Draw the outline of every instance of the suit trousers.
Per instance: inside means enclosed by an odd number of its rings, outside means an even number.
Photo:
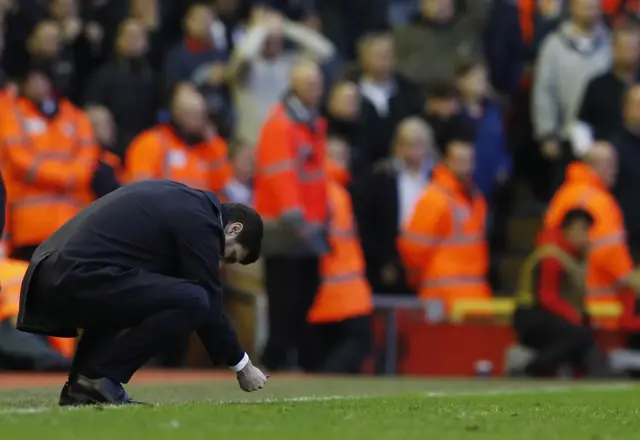
[[[262,361],[265,367],[272,371],[290,368],[297,365],[297,356],[307,328],[306,320],[308,312],[313,303],[320,283],[319,262],[317,257],[286,258],[280,257],[266,258],[265,265],[265,282],[269,303],[269,337],[263,355]]]
[[[58,286],[46,297],[48,312],[66,325],[82,329],[71,371],[70,378],[78,374],[93,378],[106,377],[122,383],[127,383],[133,374],[164,347],[181,341],[203,324],[209,312],[209,295],[203,288],[187,281],[138,270],[115,268],[103,268],[91,273],[84,273],[74,281],[71,276],[66,283],[68,289]],[[47,284],[42,272],[36,275],[39,290]]]

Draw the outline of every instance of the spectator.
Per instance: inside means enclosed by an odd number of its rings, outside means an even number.
[[[122,21],[130,16],[131,8],[131,0],[110,0],[106,1],[98,0],[84,1],[79,2],[80,12],[84,25],[84,38],[87,44],[82,49],[82,53],[77,54],[77,59],[83,58],[77,65],[79,76],[89,78],[100,66],[108,61],[114,54],[116,35]]]
[[[360,117],[360,122],[363,131],[362,150],[359,159],[364,167],[370,169],[377,160],[387,158],[391,153],[390,147],[395,129],[400,121],[406,118],[420,113],[420,101],[418,91],[413,84],[397,73],[393,46],[391,36],[384,34],[373,34],[364,36],[359,45],[359,65],[360,69],[352,79],[359,84],[362,101]]]
[[[212,8],[202,3],[195,3],[187,10],[184,20],[184,27],[186,34],[184,41],[167,53],[165,61],[165,84],[166,90],[170,90],[176,84],[183,81],[191,80],[200,85],[206,84],[217,88],[226,85],[226,65],[229,55],[227,50],[218,48],[214,44],[211,28],[215,18]]]
[[[394,156],[376,165],[361,197],[362,210],[360,222],[361,237],[367,260],[367,271],[369,280],[376,293],[386,293],[405,294],[412,291],[407,284],[401,260],[396,245],[397,239],[402,226],[407,223],[429,181],[431,172],[437,157],[431,128],[421,118],[413,117],[404,120],[398,125],[394,143]]]
[[[236,147],[232,157],[232,162],[234,170],[234,176],[228,185],[226,191],[231,201],[242,203],[248,205],[252,205],[253,195],[253,181],[252,181],[254,170],[254,150],[249,146],[245,145],[241,145]]]
[[[59,26],[61,33],[61,52],[73,65],[74,69],[72,78],[74,82],[69,89],[72,94],[66,96],[76,102],[81,98],[80,93],[83,89],[86,82],[86,78],[78,74],[90,72],[91,66],[94,60],[90,57],[84,57],[91,54],[89,35],[85,30],[85,26],[79,14],[79,9],[78,0],[52,0],[50,4],[50,13],[51,17]]]
[[[114,151],[116,145],[117,133],[117,126],[111,113],[106,107],[100,106],[92,106],[86,108],[86,112],[92,123],[97,142],[103,150]]]
[[[418,288],[420,299],[441,303],[446,313],[457,299],[490,299],[491,292],[486,280],[489,267],[488,245],[485,237],[486,225],[486,204],[483,196],[473,186],[474,160],[473,135],[467,132],[466,126],[460,126],[450,138],[446,146],[442,165],[438,165],[434,170],[431,181],[420,197],[415,208],[408,221],[403,225],[398,246],[410,283]]]
[[[455,67],[461,59],[480,55],[482,48],[480,42],[481,28],[471,17],[460,10],[455,0],[421,0],[419,13],[410,24],[394,30],[393,38],[398,57],[398,64],[399,70],[412,80],[429,90],[433,84],[448,80],[455,75]]]
[[[236,44],[241,40],[245,33],[244,23],[247,13],[246,1],[241,0],[215,0],[213,3],[218,13],[219,20],[214,23],[212,29],[215,41],[227,48],[231,53],[235,48]]]
[[[606,71],[611,63],[610,35],[603,22],[600,6],[600,0],[571,0],[571,17],[556,31],[548,36],[543,43],[538,58],[534,76],[532,96],[532,117],[535,137],[541,143],[542,155],[554,163],[554,184],[561,180],[565,164],[570,160],[571,155],[569,149],[561,143],[569,140],[571,126],[575,122],[584,90],[590,80]]]
[[[362,131],[359,121],[361,99],[358,87],[354,82],[343,81],[335,84],[330,92],[327,105],[326,117],[328,124],[328,134],[343,139],[349,147],[350,160],[349,169],[356,171],[362,171],[362,167],[358,155],[362,149]]]
[[[546,231],[540,236],[537,249],[531,254],[522,267],[519,284],[521,288],[516,297],[518,307],[514,315],[514,328],[521,344],[536,351],[534,358],[524,366],[523,370],[511,373],[534,377],[544,377],[566,364],[585,368],[588,377],[603,377],[606,363],[603,354],[599,352],[586,310],[585,269],[589,240],[589,232],[595,220],[586,210],[574,209],[567,212],[561,221],[559,230]]]
[[[134,19],[128,19],[123,21],[118,31],[115,47],[115,55],[111,61],[101,67],[89,83],[84,99],[86,105],[98,105],[106,107],[112,114],[118,129],[117,141],[113,149],[120,157],[124,157],[126,148],[139,132],[152,126],[155,120],[155,111],[158,105],[157,90],[152,71],[145,58],[148,47],[147,36],[140,22]]]
[[[238,44],[234,52],[231,70],[231,77],[235,78],[233,85],[234,101],[238,116],[236,128],[236,136],[246,142],[256,144],[261,126],[267,118],[271,109],[278,103],[286,92],[291,78],[291,70],[297,57],[306,52],[318,62],[328,61],[334,54],[333,45],[319,33],[302,25],[287,20],[277,13],[258,10],[244,38]],[[296,45],[295,49],[285,50],[285,40]]]
[[[616,152],[610,144],[598,141],[591,147],[583,158],[584,163],[577,162],[571,163],[567,169],[565,181],[555,194],[545,215],[544,224],[545,229],[559,229],[563,218],[570,210],[578,208],[586,210],[594,219],[594,225],[590,232],[590,244],[587,284],[588,301],[594,303],[603,302],[608,303],[618,301],[618,294],[627,287],[636,292],[640,292],[640,279],[634,269],[633,262],[624,238],[626,233],[623,216],[620,207],[611,193],[610,188],[614,185],[618,171],[618,161]]]
[[[443,154],[448,134],[448,128],[455,117],[460,114],[461,108],[459,93],[455,85],[449,83],[443,82],[432,87],[423,108],[422,116],[431,127],[434,133],[435,143],[440,154]]]
[[[622,126],[611,137],[612,143],[617,151],[620,165],[618,179],[614,188],[614,193],[622,211],[626,228],[626,237],[628,246],[635,261],[640,263],[640,206],[638,206],[638,190],[640,186],[640,85],[635,85],[629,89],[625,96]]]
[[[477,60],[462,63],[458,66],[456,74],[457,85],[461,95],[463,112],[475,125],[475,137],[476,159],[474,181],[485,197],[490,201],[494,200],[501,186],[506,183],[511,171],[511,158],[507,150],[507,142],[506,135],[503,125],[503,113],[500,104],[489,97],[489,87],[486,68],[482,61]]]
[[[356,55],[357,42],[365,34],[385,31],[389,29],[387,14],[389,8],[393,2],[388,0],[324,0],[322,1],[314,1],[316,13],[322,25],[324,34],[334,43],[341,58],[349,60],[353,59]]]
[[[527,37],[526,43],[530,43],[530,35],[524,35],[521,31],[519,3],[506,0],[495,0],[492,5],[484,35],[484,46],[491,83],[497,92],[509,96],[514,94],[519,90],[525,67],[525,37]],[[525,4],[537,4],[541,2],[533,0]]]
[[[101,197],[119,188],[120,183],[123,178],[122,159],[113,152],[117,134],[117,130],[111,114],[107,108],[99,106],[86,108],[87,116],[90,118],[97,141],[101,149],[100,161],[97,168],[92,182],[92,186],[97,197]]]
[[[331,177],[334,182],[338,183],[347,189],[352,182],[352,178],[349,166],[350,160],[350,150],[346,141],[344,141],[341,137],[328,135],[327,138],[327,153],[328,157],[327,164],[327,172]]]
[[[8,192],[9,220],[11,227],[12,258],[28,261],[36,247],[95,197],[91,185],[100,154],[100,149],[95,140],[91,123],[86,114],[71,104],[68,100],[56,96],[52,83],[53,74],[45,68],[35,66],[29,68],[22,79],[21,88],[21,97],[15,101],[15,112],[2,113],[2,140],[6,146],[2,151],[3,173]]]
[[[591,80],[587,86],[582,102],[578,116],[579,121],[589,126],[593,139],[607,139],[611,134],[619,129],[622,122],[623,99],[625,92],[638,78],[638,62],[640,58],[640,33],[637,27],[624,26],[614,30],[613,37],[613,65],[611,70]]]
[[[29,55],[28,61],[33,65],[38,64],[47,67],[52,73],[55,87],[57,91],[66,97],[71,97],[75,94],[74,85],[75,66],[74,65],[73,54],[68,46],[64,46],[62,33],[60,28],[55,21],[46,20],[39,22],[29,37],[27,44]]]
[[[463,116],[470,119],[474,127],[476,156],[474,182],[487,200],[489,208],[488,235],[490,241],[491,259],[490,281],[493,288],[497,290],[500,286],[499,281],[499,256],[506,245],[507,220],[510,208],[509,191],[507,185],[511,174],[512,162],[507,146],[507,138],[503,123],[504,115],[500,104],[489,97],[489,87],[486,68],[482,60],[463,62],[457,69],[456,77],[462,100]]]
[[[49,18],[50,15],[48,2],[40,0],[19,0],[20,7],[16,7],[19,1],[14,1],[12,5],[6,10],[6,14],[3,23],[3,32],[6,39],[6,55],[3,61],[3,66],[9,75],[13,77],[18,75],[25,70],[29,62],[29,54],[27,50],[27,42],[34,29],[38,23]]]
[[[309,331],[307,341],[302,352],[301,363],[307,371],[322,373],[359,373],[372,347],[371,315],[373,311],[373,302],[371,288],[366,279],[365,272],[365,263],[355,225],[351,197],[344,187],[338,181],[341,175],[333,176],[328,169],[329,177],[328,194],[331,212],[329,239],[332,252],[322,256],[320,263],[321,283],[314,302],[308,313]],[[337,163],[337,169],[349,166],[348,147],[343,144],[341,152],[339,147],[332,149],[331,161]]]
[[[126,178],[127,182],[155,179],[165,179],[180,182],[195,188],[210,190],[225,196],[225,191],[233,176],[233,170],[228,158],[228,147],[224,140],[213,132],[208,122],[204,98],[191,84],[185,83],[176,87],[170,103],[171,121],[166,124],[160,124],[145,131],[135,137],[127,151],[125,160]]]
[[[294,352],[298,353],[306,325],[306,318],[319,286],[319,259],[329,251],[327,240],[328,202],[326,190],[327,180],[324,173],[326,158],[326,134],[324,125],[318,113],[322,91],[322,77],[318,65],[309,60],[303,60],[293,68],[291,79],[291,93],[272,111],[261,132],[256,151],[255,206],[265,222],[263,253],[265,260],[265,286],[269,301],[269,338],[263,354],[263,363],[270,371],[288,368],[296,364]]]

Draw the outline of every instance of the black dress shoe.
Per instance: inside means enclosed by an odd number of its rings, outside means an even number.
[[[71,382],[66,382],[61,392],[59,403],[60,406],[108,405],[146,404],[134,400],[126,393],[121,384],[107,378],[92,379],[79,375],[75,381]]]

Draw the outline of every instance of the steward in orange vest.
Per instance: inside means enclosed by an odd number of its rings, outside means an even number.
[[[3,143],[1,153],[1,163],[8,195],[8,217],[11,234],[10,241],[14,258],[28,260],[35,248],[81,209],[95,199],[95,195],[92,186],[99,161],[100,149],[95,140],[91,123],[85,113],[63,98],[56,97],[52,85],[50,74],[45,68],[31,67],[26,74],[21,85],[21,94],[10,108],[0,113],[0,139]]]
[[[373,304],[371,288],[366,278],[364,258],[355,225],[351,197],[339,181],[345,178],[343,165],[330,161],[328,165],[331,178],[328,189],[331,218],[329,233],[331,252],[323,256],[320,261],[321,285],[307,318],[310,325],[309,332],[309,365],[304,365],[307,370],[324,373],[358,373],[371,350],[371,341],[370,316],[373,311]]]
[[[327,233],[329,217],[326,168],[326,122],[317,115],[322,93],[322,76],[317,65],[311,61],[301,61],[292,70],[291,91],[280,104],[275,107],[262,128],[256,148],[255,192],[254,197],[255,208],[264,220],[263,254],[265,258],[265,286],[269,301],[269,338],[263,356],[263,364],[270,370],[290,367],[294,358],[293,352],[299,350],[308,312],[320,283],[319,260],[329,249]]]
[[[0,264],[0,281],[2,285],[2,291],[0,291],[0,370],[5,369],[33,370],[44,371],[66,371],[70,366],[70,359],[75,349],[75,340],[49,337],[46,341],[39,336],[21,332],[15,329],[19,308],[21,284],[28,265],[22,261],[1,259]]]
[[[182,183],[197,189],[213,191],[225,197],[225,190],[233,176],[233,169],[228,157],[227,145],[223,139],[212,132],[207,134],[208,122],[204,98],[198,91],[186,85],[180,85],[176,89],[171,101],[171,123],[159,125],[141,133],[133,140],[126,153],[125,162],[126,182],[146,180],[166,179]]]
[[[623,215],[619,206],[609,189],[614,184],[617,173],[617,155],[609,143],[599,142],[592,147],[584,158],[584,162],[574,162],[568,166],[565,180],[552,199],[545,216],[544,225],[546,229],[558,229],[563,217],[572,209],[584,209],[595,219],[590,234],[590,244],[586,284],[587,288],[588,302],[614,302],[619,300],[621,295],[635,299],[636,292],[640,292],[640,271],[634,270],[632,258],[626,243]],[[633,313],[629,312],[624,316],[628,318]]]
[[[452,139],[447,143],[443,165],[438,165],[434,170],[431,181],[422,195],[408,223],[403,226],[398,242],[398,249],[407,271],[409,284],[417,284],[420,299],[442,301],[446,311],[457,299],[491,299],[491,292],[486,280],[489,264],[488,248],[486,237],[486,203],[482,195],[472,185],[474,153],[473,144],[467,139]]]

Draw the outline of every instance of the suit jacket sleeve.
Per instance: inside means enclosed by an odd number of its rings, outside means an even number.
[[[214,363],[218,364],[225,363],[229,366],[237,365],[242,359],[245,353],[239,342],[235,330],[223,310],[222,287],[219,274],[222,229],[212,212],[207,212],[204,208],[199,212],[189,211],[184,217],[181,221],[181,234],[178,238],[178,248],[180,263],[180,272],[183,277],[203,287],[209,293],[210,307],[209,314],[207,319],[197,332],[204,346]]]

